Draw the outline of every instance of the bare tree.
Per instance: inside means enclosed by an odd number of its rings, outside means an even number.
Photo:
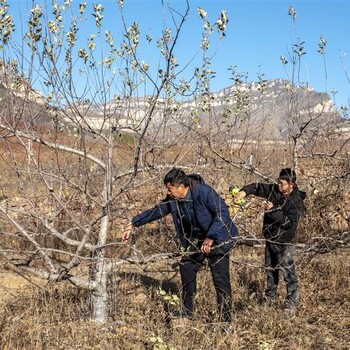
[[[2,234],[0,253],[5,260],[25,272],[51,281],[64,281],[91,291],[93,319],[102,323],[107,320],[107,280],[112,267],[123,262],[112,253],[116,246],[115,225],[123,225],[130,210],[128,200],[139,182],[152,181],[157,175],[158,169],[176,163],[185,151],[178,152],[174,158],[171,149],[191,135],[182,133],[184,129],[189,130],[193,121],[176,105],[176,98],[191,95],[205,100],[210,74],[207,68],[210,61],[205,56],[195,68],[184,62],[180,64],[175,55],[175,49],[189,15],[190,4],[187,0],[181,12],[169,4],[164,5],[164,13],[169,16],[171,25],[165,28],[155,41],[149,34],[143,36],[137,21],[129,26],[123,12],[123,1],[118,1],[115,11],[120,14],[121,41],[117,43],[112,32],[104,27],[104,6],[97,4],[88,9],[86,2],[75,7],[72,1],[45,3],[45,7],[35,5],[30,11],[26,27],[20,27],[20,42],[14,38],[15,25],[9,4],[4,0],[1,4],[1,97],[2,103],[0,120],[2,172],[1,179],[2,200],[0,205]],[[198,51],[207,51],[214,28],[222,37],[226,28],[227,18],[224,10],[216,23],[210,24],[204,10],[199,9],[199,14],[204,22],[204,33]],[[141,42],[159,51],[159,63],[147,62],[139,51]],[[186,80],[182,77],[184,71],[191,69],[195,72]],[[93,29],[86,36],[82,35],[88,28]]]
[[[1,0],[0,41],[1,55],[0,90],[1,196],[0,211],[1,233],[0,253],[4,260],[21,271],[48,280],[68,283],[91,291],[92,319],[102,323],[107,321],[108,277],[115,267],[126,262],[145,262],[168,257],[160,246],[156,256],[130,256],[130,251],[123,260],[115,251],[124,249],[117,239],[133,208],[140,209],[145,205],[139,193],[141,185],[154,190],[147,195],[157,197],[164,170],[174,165],[201,169],[208,180],[219,188],[227,188],[236,181],[238,186],[257,178],[272,182],[280,166],[293,163],[309,193],[311,204],[307,224],[318,225],[320,237],[328,234],[329,206],[319,199],[336,191],[339,205],[332,208],[331,214],[341,210],[342,227],[337,232],[347,230],[348,216],[343,204],[348,199],[346,189],[349,176],[348,139],[335,128],[332,120],[328,120],[328,105],[320,103],[316,110],[311,110],[312,103],[301,105],[299,96],[309,88],[299,82],[300,59],[304,56],[303,43],[296,42],[288,59],[281,59],[284,65],[292,62],[290,80],[277,82],[285,94],[273,94],[274,104],[265,102],[276,82],[268,83],[260,72],[258,83],[248,83],[246,74],[233,66],[229,70],[232,76],[233,86],[216,94],[212,94],[210,83],[215,73],[211,66],[212,54],[209,43],[214,32],[223,39],[228,19],[224,10],[213,24],[204,9],[198,9],[198,14],[203,21],[203,30],[198,49],[190,62],[180,62],[176,56],[176,49],[190,14],[190,1],[179,11],[169,3],[162,8],[170,23],[155,40],[148,32],[145,36],[136,21],[129,24],[123,13],[123,1],[119,0],[115,11],[120,14],[121,39],[117,43],[116,34],[104,25],[104,6],[96,4],[89,8],[85,2],[75,7],[72,1],[45,3],[46,7],[35,6],[29,13],[26,27],[16,28],[8,1]],[[143,56],[141,45],[148,45],[150,49],[159,53],[157,64]],[[289,121],[285,129],[271,121],[271,114],[279,114]],[[245,224],[247,220],[243,217],[244,232],[255,239],[258,235]],[[304,229],[304,241],[316,234]],[[316,159],[324,159],[321,168]],[[13,36],[15,28],[20,37]]]

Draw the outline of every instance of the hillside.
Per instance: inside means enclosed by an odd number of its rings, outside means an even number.
[[[238,130],[247,137],[245,130],[249,129],[250,137],[254,138],[257,133],[265,139],[285,139],[289,131],[299,127],[303,123],[311,121],[310,127],[320,127],[330,122],[334,125],[341,122],[339,115],[328,94],[314,91],[312,88],[303,86],[292,87],[287,80],[278,79],[256,83],[239,83],[211,94],[205,103],[200,99],[170,102],[163,100],[158,101],[152,118],[153,130],[157,130],[162,126],[166,126],[165,130],[170,138],[174,132],[181,132],[182,127],[184,131],[189,127],[209,128],[213,131],[221,129],[223,122],[227,125],[239,125]],[[92,129],[102,129],[114,125],[121,130],[140,129],[145,122],[149,112],[149,106],[152,96],[141,98],[117,98],[108,102],[106,105],[87,103],[79,103],[80,114]],[[67,121],[73,117],[73,112],[67,109]],[[239,133],[235,132],[235,137],[240,137]]]
[[[172,101],[158,100],[151,121],[150,131],[158,132],[159,128],[165,126],[164,131],[167,137],[174,137],[192,127],[210,129],[215,132],[221,130],[223,126],[234,127],[234,137],[255,139],[258,134],[260,138],[267,140],[283,140],[292,132],[298,130],[304,123],[308,123],[308,129],[325,128],[330,124],[334,127],[340,129],[343,123],[335,107],[328,94],[315,91],[310,86],[292,86],[288,81],[281,79],[267,81],[248,83],[237,82],[233,85],[213,93],[204,100],[200,98],[190,100]],[[61,109],[61,123],[80,125],[84,130],[102,130],[111,127],[116,130],[129,132],[140,130],[148,118],[151,96],[136,98],[125,98],[117,97],[103,104],[85,100],[77,101],[74,106]],[[2,74],[0,78],[0,114],[3,121],[8,124],[13,125],[49,126],[52,121],[52,109],[40,92],[32,89],[29,85],[18,78]]]

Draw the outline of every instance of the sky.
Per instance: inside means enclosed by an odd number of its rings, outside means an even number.
[[[183,35],[180,39],[180,50],[176,52],[180,56],[193,51],[200,40],[200,28],[202,23],[197,13],[197,6],[208,12],[208,18],[211,22],[216,21],[221,10],[226,10],[229,19],[225,39],[213,46],[213,51],[219,49],[213,59],[212,68],[216,73],[211,86],[214,91],[232,85],[231,75],[227,68],[231,66],[236,66],[236,70],[248,74],[248,81],[258,81],[259,75],[267,79],[291,79],[291,64],[283,65],[280,56],[288,57],[297,39],[302,42],[306,53],[301,59],[300,82],[305,83],[319,92],[328,92],[338,107],[350,105],[350,82],[347,76],[350,76],[350,1],[317,1],[313,0],[293,1],[278,0],[272,1],[257,0],[253,1],[231,0],[206,0],[202,1],[191,1],[190,16]],[[138,20],[141,28],[156,28],[163,23],[156,9],[159,5],[159,1],[140,1],[124,0],[125,10],[128,17],[135,16]],[[326,50],[324,58],[318,51],[321,34],[326,39]],[[293,26],[292,18],[288,14],[288,10],[291,5],[297,13]],[[184,0],[171,1],[175,8]]]
[[[296,1],[276,0],[272,1],[254,0],[209,0],[195,1],[190,0],[190,13],[179,38],[175,54],[181,67],[195,57],[199,57],[198,49],[200,45],[203,22],[196,11],[198,7],[206,11],[210,22],[216,22],[221,11],[225,10],[229,19],[224,40],[219,40],[217,33],[213,33],[209,54],[212,58],[211,70],[216,71],[210,87],[213,92],[220,90],[233,84],[231,72],[228,68],[233,67],[246,76],[248,82],[258,81],[259,77],[266,79],[291,79],[292,64],[282,65],[281,56],[288,58],[296,42],[302,43],[306,54],[302,56],[298,81],[320,92],[328,92],[338,108],[342,106],[350,106],[350,1],[322,1],[310,0]],[[170,16],[164,17],[162,3],[169,4],[180,13],[184,8],[185,0],[124,0],[124,15],[128,25],[138,21],[142,37],[150,33],[154,38],[160,35],[163,27],[172,25]],[[89,7],[96,3],[101,3],[105,7],[104,16],[104,27],[121,33],[120,20],[116,10],[116,0],[86,1]],[[140,59],[155,65],[159,57],[155,55],[155,50],[145,46]],[[20,0],[8,0],[13,7],[19,6],[23,12],[24,5],[31,6],[32,1]],[[318,51],[321,35],[326,41],[326,49],[324,57]],[[289,7],[293,7],[297,15],[294,22],[288,14]],[[73,0],[76,6],[83,1]],[[33,2],[43,3],[45,0]]]
[[[248,81],[257,81],[260,75],[267,79],[291,79],[291,63],[285,67],[281,62],[280,56],[287,57],[297,39],[302,42],[306,53],[302,58],[301,65],[300,82],[306,83],[317,91],[322,92],[328,92],[338,107],[350,105],[350,82],[346,75],[350,76],[350,0],[344,1],[317,1],[313,0],[293,1],[278,0],[272,1],[257,0],[253,1],[219,0],[190,1],[191,7],[189,19],[182,37],[180,49],[175,54],[185,56],[189,52],[193,52],[195,47],[200,42],[200,29],[202,23],[197,13],[197,6],[208,12],[208,18],[211,22],[216,21],[221,10],[226,10],[229,19],[225,38],[213,48],[218,50],[213,60],[212,69],[217,73],[212,82],[212,89],[215,91],[232,85],[231,74],[226,68],[236,66],[236,70],[248,74]],[[148,1],[124,0],[124,9],[128,18],[135,16],[138,20],[141,28],[156,28],[162,24],[158,8],[160,1]],[[324,58],[317,50],[321,35],[326,39],[326,50]],[[292,19],[288,14],[288,10],[291,5],[297,13],[294,27]],[[175,8],[184,0],[171,1]]]

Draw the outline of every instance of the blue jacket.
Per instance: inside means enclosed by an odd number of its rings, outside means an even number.
[[[224,242],[229,242],[223,245],[224,250],[227,251],[233,246],[233,237],[237,236],[238,232],[236,227],[230,218],[228,209],[224,201],[213,188],[205,183],[201,176],[194,174],[188,176],[190,183],[190,188],[192,195],[195,214],[198,222],[202,230],[206,233],[206,237],[214,240],[215,244],[220,244]],[[143,212],[132,219],[133,226],[138,227],[150,222],[157,220],[171,213],[173,219],[176,231],[182,247],[188,248],[188,240],[185,238],[179,216],[177,201],[168,194],[165,199],[154,207]]]

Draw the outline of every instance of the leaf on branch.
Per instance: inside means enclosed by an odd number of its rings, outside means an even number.
[[[201,18],[204,19],[207,17],[207,12],[202,9],[203,8],[198,7],[197,10],[198,13]]]

